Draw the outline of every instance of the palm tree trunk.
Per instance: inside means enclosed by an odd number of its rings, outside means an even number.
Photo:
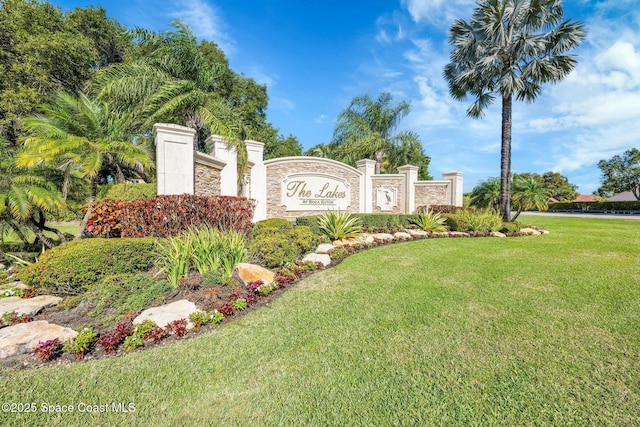
[[[96,175],[95,177],[91,177],[91,190],[89,202],[86,212],[80,225],[80,228],[77,235],[75,236],[74,240],[77,240],[81,239],[87,226],[89,218],[92,212],[93,203],[95,203],[97,192],[98,179]]]
[[[501,178],[500,201],[500,211],[504,222],[510,222],[510,216],[511,212],[510,199],[511,153],[512,123],[512,95],[503,95],[502,100],[502,124],[501,147]]]
[[[48,249],[52,249],[56,245],[45,235],[44,235],[43,231],[34,220],[31,216],[26,222],[26,224],[33,232],[39,241],[43,243]]]

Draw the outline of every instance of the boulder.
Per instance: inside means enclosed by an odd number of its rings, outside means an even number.
[[[426,236],[429,234],[425,231],[420,229],[407,229],[406,232],[407,233],[412,236]]]
[[[344,239],[340,239],[333,242],[333,246],[335,247],[339,247],[351,245],[355,245],[360,243],[358,239],[356,238],[346,238]]]
[[[376,233],[372,234],[372,237],[377,240],[381,240],[390,241],[394,240],[394,236],[392,234],[386,233]]]
[[[145,310],[133,320],[134,325],[142,323],[146,320],[150,320],[154,322],[160,327],[164,327],[175,320],[186,319],[188,320],[187,329],[191,329],[193,326],[189,320],[189,315],[195,312],[202,311],[197,309],[194,303],[187,300],[180,300],[175,302],[156,307],[150,308]]]
[[[523,228],[519,230],[521,231],[519,232],[524,233],[530,235],[539,235],[543,234],[539,231],[533,228]]]
[[[312,254],[308,254],[301,260],[304,262],[310,261],[315,263],[316,262],[320,262],[325,267],[330,265],[331,263],[331,259],[329,255],[325,253],[310,253]]]
[[[412,238],[411,234],[410,234],[406,232],[397,232],[392,235],[397,239],[404,240],[408,240]]]
[[[0,329],[0,358],[4,358],[29,353],[36,347],[38,343],[58,338],[61,343],[73,339],[79,334],[72,329],[49,323],[46,321],[34,321],[27,323],[22,323]]]
[[[494,231],[493,233],[492,231],[490,235],[493,237],[505,238],[506,236],[505,234],[500,232]]]
[[[0,298],[0,315],[7,313],[16,312],[19,314],[23,314],[34,315],[41,311],[44,308],[59,304],[62,300],[62,298],[49,295],[44,295],[26,299],[16,297]]]
[[[452,237],[469,237],[469,233],[456,231],[451,231],[447,234]]]
[[[335,248],[333,244],[329,243],[324,243],[319,245],[315,252],[319,254],[325,254],[329,251]]]
[[[261,266],[248,263],[238,263],[234,269],[233,278],[246,287],[252,282],[260,280],[267,284],[272,283],[275,278],[275,274]]]
[[[371,234],[367,233],[363,233],[357,237],[357,240],[361,243],[374,243],[375,239],[374,238]]]

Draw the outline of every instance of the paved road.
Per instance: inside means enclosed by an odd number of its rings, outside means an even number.
[[[551,216],[566,217],[587,218],[610,219],[640,220],[640,215],[634,215],[620,214],[616,215],[612,214],[583,214],[575,213],[577,214],[563,213],[537,212],[523,212],[520,216]]]

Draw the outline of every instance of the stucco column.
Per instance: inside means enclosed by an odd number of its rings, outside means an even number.
[[[153,127],[153,132],[156,148],[157,191],[158,195],[194,194],[194,144],[196,133],[195,129],[173,124],[156,123]]]
[[[266,198],[267,189],[266,168],[263,159],[264,143],[247,139],[245,142],[248,154],[248,161],[253,164],[250,174],[251,178],[249,197],[255,201],[253,221],[256,222],[267,218],[267,212],[266,208],[267,202],[267,196]]]
[[[363,173],[360,185],[360,204],[362,213],[373,213],[373,187],[372,178],[375,173],[375,161],[367,159],[363,159],[356,162],[357,169]]]
[[[463,206],[463,173],[456,171],[451,171],[443,173],[443,179],[449,181],[450,181],[450,201],[451,205],[456,206]]]
[[[207,145],[211,147],[211,154],[215,157],[227,163],[226,166],[222,169],[220,177],[220,194],[227,196],[238,196],[238,189],[237,156],[235,146],[228,145],[223,137],[218,135],[212,135],[205,141]]]
[[[410,214],[414,212],[415,208],[415,183],[418,179],[418,173],[419,169],[417,166],[409,165],[405,165],[398,168],[398,172],[405,176],[405,182],[404,189],[405,193],[403,199],[405,202],[403,208],[403,213]]]

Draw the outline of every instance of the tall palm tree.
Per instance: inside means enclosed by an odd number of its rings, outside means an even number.
[[[130,117],[116,113],[105,103],[95,101],[81,93],[75,97],[59,91],[50,104],[42,107],[43,114],[24,119],[27,129],[32,136],[26,139],[22,151],[18,154],[16,162],[19,166],[30,167],[42,164],[58,167],[64,171],[65,181],[63,187],[67,187],[67,179],[75,173],[90,181],[90,194],[87,211],[84,217],[76,239],[80,238],[84,232],[96,197],[99,173],[103,167],[112,166],[118,168],[122,165],[142,171],[151,166],[148,152],[135,143],[135,135],[130,132]]]
[[[343,146],[344,151],[353,157],[362,158],[369,158],[376,161],[375,173],[380,173],[385,155],[397,145],[401,143],[420,143],[417,134],[410,132],[401,132],[393,134],[400,122],[410,111],[410,105],[406,100],[392,106],[392,94],[383,92],[376,100],[367,95],[357,97],[353,99],[348,108],[339,115],[337,124],[334,134],[334,141]]]
[[[546,210],[548,207],[548,201],[551,195],[551,191],[545,187],[545,185],[533,177],[528,177],[516,176],[513,181],[513,189],[514,189],[512,198],[514,207],[518,210],[513,218],[514,222],[521,212],[528,210],[534,207],[540,211]]]
[[[204,136],[211,133],[221,134],[233,144],[237,144],[240,152],[244,148],[243,143],[246,131],[241,117],[220,95],[221,89],[227,68],[222,64],[214,64],[204,56],[190,27],[182,21],[176,20],[170,22],[176,30],[158,33],[136,28],[132,33],[139,50],[137,59],[131,62],[116,64],[99,70],[89,85],[90,92],[100,99],[108,100],[119,110],[135,113],[136,122],[141,130],[150,128],[154,123],[162,121],[180,123],[197,131],[199,139],[199,148],[204,149]]]
[[[471,205],[480,208],[490,208],[498,211],[499,207],[500,193],[500,179],[496,177],[492,177],[480,183],[474,187],[471,193]]]
[[[501,174],[500,210],[504,221],[510,221],[510,185],[512,118],[513,98],[532,103],[541,92],[544,83],[560,81],[576,67],[575,57],[564,53],[576,48],[587,35],[583,23],[563,19],[562,0],[479,0],[469,22],[458,20],[452,24],[449,34],[449,42],[454,48],[444,71],[451,95],[457,100],[464,100],[468,93],[476,98],[467,111],[468,115],[475,118],[482,117],[486,108],[499,96],[502,101]]]

